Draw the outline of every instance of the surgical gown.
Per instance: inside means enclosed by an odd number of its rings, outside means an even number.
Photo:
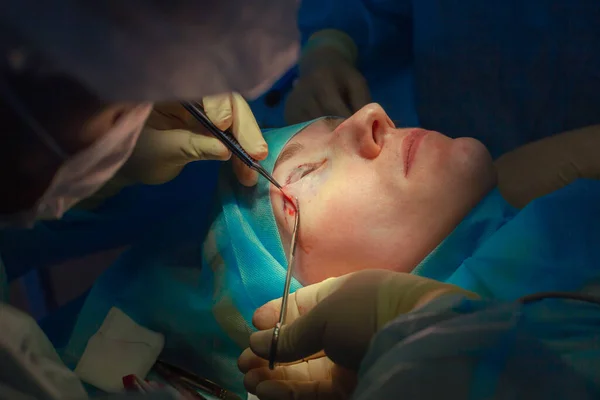
[[[377,334],[361,367],[355,399],[394,398],[400,393],[411,398],[440,398],[450,393],[457,398],[482,399],[591,399],[600,397],[600,285],[600,181],[580,180],[563,189],[534,201],[520,211],[508,206],[497,191],[492,192],[463,221],[412,273],[453,284],[480,294],[483,300],[475,301],[451,297],[441,298],[413,313],[397,317]],[[542,292],[575,292],[596,296],[598,303],[557,299],[549,299],[522,305],[514,302],[520,297]]]
[[[400,316],[386,326],[375,336],[360,368],[358,385],[353,397],[355,400],[403,398],[420,399],[455,398],[481,400],[597,399],[600,395],[600,348],[597,341],[600,333],[600,303],[555,299],[549,299],[525,304],[476,301],[448,296],[437,299],[416,312]],[[596,286],[595,295],[600,294]]]
[[[330,0],[326,1],[304,0],[300,12],[300,29],[304,40],[313,33],[324,28],[334,28],[347,32],[359,47],[359,65],[370,84],[374,101],[381,103],[391,117],[406,126],[414,123],[410,116],[413,106],[421,126],[455,137],[469,136],[481,139],[495,157],[533,140],[600,122],[600,23],[600,2],[587,0],[484,1],[468,0],[459,2],[448,0],[349,0]],[[407,103],[414,88],[414,104]]]

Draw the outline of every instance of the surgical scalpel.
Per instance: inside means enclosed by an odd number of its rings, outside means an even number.
[[[294,203],[296,211],[288,260],[288,265],[282,298],[279,320],[275,326],[273,333],[269,358],[269,369],[274,369],[277,356],[277,347],[281,329],[285,321],[287,310],[288,297],[289,297],[296,248],[299,229],[300,217],[299,203],[296,197]]]
[[[197,102],[182,102],[183,107],[217,138],[238,158],[246,165],[257,172],[272,183],[276,187],[281,190],[282,186],[278,183],[268,171],[261,166],[259,162],[252,157],[245,151],[229,129],[227,131],[223,131],[216,126],[208,117],[205,113],[202,105]]]

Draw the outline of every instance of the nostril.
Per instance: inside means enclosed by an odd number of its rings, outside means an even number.
[[[381,121],[374,119],[370,121],[364,121],[368,123],[358,130],[356,139],[358,146],[358,150],[361,156],[368,159],[374,159],[380,154],[383,141],[382,128]]]
[[[379,127],[379,125],[380,125],[378,120],[374,120],[372,126],[372,131],[375,132],[376,132]]]
[[[383,145],[383,137],[385,133],[385,129],[382,123],[378,120],[374,120],[372,126],[372,134],[373,140],[380,149]]]

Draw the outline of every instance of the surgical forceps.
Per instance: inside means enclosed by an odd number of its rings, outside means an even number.
[[[241,400],[239,396],[221,387],[217,384],[182,368],[169,363],[163,360],[157,360],[154,366],[154,370],[164,379],[187,399],[188,398],[199,400],[208,400],[200,393],[203,392],[223,400]]]
[[[230,151],[246,165],[257,172],[268,180],[276,187],[281,190],[282,187],[265,168],[261,166],[259,162],[250,156],[242,147],[229,129],[227,131],[223,131],[216,126],[208,117],[205,113],[202,105],[198,102],[182,102],[183,107],[199,122],[227,147]]]
[[[293,229],[289,255],[288,260],[288,264],[280,312],[279,319],[274,329],[273,333],[269,358],[269,368],[274,370],[277,354],[277,347],[281,329],[285,321],[287,310],[287,305],[290,292],[291,281],[298,235],[299,230],[300,216],[299,201],[295,198],[295,204],[296,212]]]

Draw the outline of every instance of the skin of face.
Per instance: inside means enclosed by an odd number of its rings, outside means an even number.
[[[418,128],[397,129],[380,105],[370,103],[348,119],[328,119],[315,122],[293,137],[280,154],[273,173],[274,178],[283,185],[287,194],[298,199],[300,211],[300,230],[293,275],[304,286],[363,269],[386,269],[404,272],[412,271],[460,222],[496,184],[496,174],[491,157],[484,145],[472,138],[451,139],[439,133]],[[277,188],[271,187],[271,201],[284,248],[288,252],[295,215],[294,207]]]

